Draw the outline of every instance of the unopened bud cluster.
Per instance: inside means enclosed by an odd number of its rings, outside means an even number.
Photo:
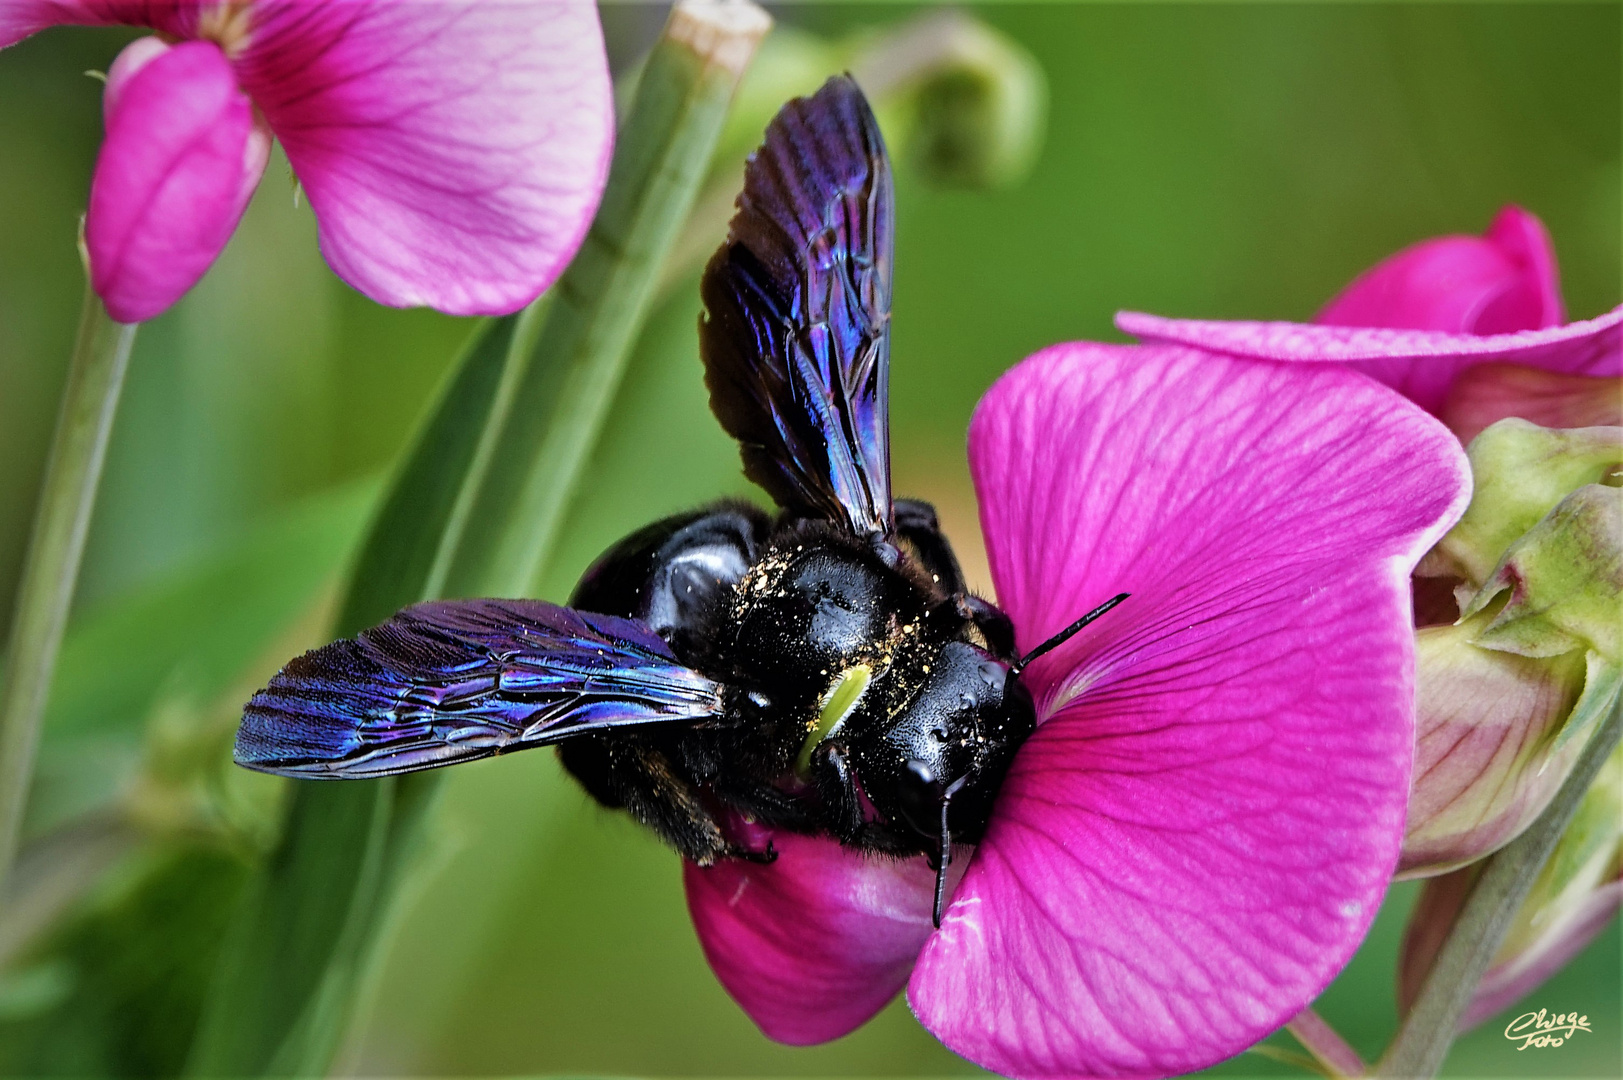
[[[1458,622],[1417,629],[1417,759],[1400,877],[1431,877],[1411,920],[1404,947],[1399,999],[1411,1000],[1475,880],[1479,861],[1519,835],[1550,803],[1623,685],[1623,487],[1623,427],[1548,428],[1509,418],[1487,427],[1468,446],[1476,488],[1469,510],[1421,564],[1420,573],[1452,582],[1460,614]],[[1623,808],[1623,759],[1614,754],[1563,837],[1474,997],[1464,1024],[1478,1023],[1534,988],[1585,946],[1618,907]]]

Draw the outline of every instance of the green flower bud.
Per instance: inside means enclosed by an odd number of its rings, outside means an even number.
[[[1464,607],[1466,618],[1482,611],[1506,592],[1509,596],[1478,640],[1483,646],[1526,656],[1552,656],[1578,649],[1592,649],[1613,664],[1623,663],[1623,530],[1623,489],[1588,483],[1564,498],[1545,517],[1510,545],[1484,584]]]
[[[1489,426],[1468,448],[1478,486],[1466,515],[1426,559],[1433,572],[1452,574],[1466,583],[1458,589],[1463,615],[1456,624],[1417,629],[1417,760],[1400,876],[1421,877],[1445,873],[1490,854],[1519,834],[1548,804],[1623,681],[1623,610],[1623,491],[1607,484],[1623,455],[1623,428],[1549,430],[1514,418]]]
[[[1047,92],[1045,75],[1034,57],[1020,45],[962,10],[947,9],[930,12],[864,42],[851,56],[851,71],[873,100],[895,152],[925,179],[942,186],[997,189],[1023,180],[1036,160],[1046,126]]]
[[[1470,507],[1423,562],[1418,572],[1425,576],[1457,576],[1473,589],[1482,586],[1494,572],[1507,548],[1549,514],[1565,497],[1581,486],[1608,482],[1623,465],[1623,428],[1547,429],[1514,417],[1489,426],[1467,446],[1475,487]]]
[[[1461,1031],[1477,1025],[1530,993],[1581,951],[1615,914],[1623,897],[1623,750],[1621,746],[1607,761],[1545,865],[1477,989],[1461,1022]],[[1412,914],[1405,936],[1399,970],[1399,1005],[1406,1013],[1480,871],[1478,867],[1468,867],[1428,882]]]
[[[861,85],[879,121],[893,158],[908,162],[914,176],[942,187],[1000,188],[1020,182],[1034,164],[1046,129],[1047,83],[1040,65],[1022,46],[966,13],[939,9],[880,30],[860,31],[836,42],[781,24],[762,42],[735,98],[712,161],[705,188],[665,263],[658,289],[663,295],[701,267],[725,233],[735,205],[744,159],[760,144],[763,130],[788,98],[813,94],[830,75],[849,70]],[[623,79],[623,92],[629,96],[635,79]]]
[[[762,43],[736,97],[714,159],[733,190],[739,161],[759,144],[762,132],[786,99],[813,93],[828,76],[848,68],[862,87],[876,113],[894,156],[907,161],[924,180],[948,187],[1001,188],[1022,180],[1034,162],[1044,135],[1047,95],[1043,69],[1022,46],[965,12],[948,9],[933,11],[882,30],[860,32],[835,43],[793,27],[779,26]]]

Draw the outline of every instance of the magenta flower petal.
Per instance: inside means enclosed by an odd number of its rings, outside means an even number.
[[[212,41],[233,63],[239,80],[284,146],[316,213],[322,250],[335,272],[372,299],[399,306],[429,305],[454,314],[504,313],[518,309],[550,285],[580,246],[603,192],[613,141],[612,92],[596,9],[591,0],[397,2],[393,0],[254,0],[229,4],[187,0],[7,0],[0,12],[0,48],[49,25],[122,23],[152,27],[176,38]],[[194,231],[210,234],[215,222],[204,219]],[[160,280],[149,289],[155,296],[171,289]]]
[[[600,199],[613,143],[613,108],[608,70],[595,8],[589,0],[516,3],[260,0],[236,63],[240,80],[281,140],[317,217],[322,251],[338,275],[376,301],[399,306],[426,305],[457,314],[509,313],[533,299],[555,279],[579,246]]]
[[[1473,332],[1487,334],[1554,327],[1566,322],[1566,311],[1560,288],[1559,272],[1552,242],[1542,222],[1534,215],[1516,206],[1506,206],[1495,218],[1483,238],[1523,268],[1519,287],[1505,295],[1527,298],[1514,304],[1505,299],[1498,302],[1498,311],[1486,310]]]
[[[1402,328],[1473,334],[1495,334],[1555,326],[1565,321],[1553,248],[1541,221],[1515,206],[1503,208],[1484,237],[1450,236],[1424,241],[1394,255],[1362,275],[1326,307],[1314,321],[1330,325]]]
[[[168,52],[173,47],[158,36],[137,38],[121,51],[110,66],[106,76],[103,97],[103,113],[104,125],[110,126],[122,100],[123,90],[135,76],[152,61]]]
[[[131,25],[144,26],[184,37],[192,36],[190,31],[196,24],[199,0],[0,0],[0,49],[13,44],[41,30],[58,25]]]
[[[190,41],[156,54],[150,38],[132,43],[126,50],[133,59],[114,66],[107,105],[107,133],[93,177],[85,229],[93,286],[114,320],[139,322],[163,312],[198,281],[229,240],[263,170],[269,150],[269,138],[256,124],[251,103],[238,88],[229,62],[216,44]]]
[[[922,859],[904,861],[864,856],[829,839],[781,833],[771,837],[778,859],[765,865],[730,858],[705,869],[686,863],[684,877],[689,907],[704,952],[722,985],[770,1039],[794,1045],[809,1045],[840,1037],[865,1023],[903,988],[920,948],[931,932],[934,875]],[[768,834],[758,829],[751,846],[763,851]]]
[[[1210,1065],[1271,1032],[1312,999],[1351,956],[1374,914],[1398,856],[1409,784],[1414,696],[1408,577],[1413,564],[1463,510],[1470,485],[1462,449],[1443,427],[1372,381],[1338,368],[1268,364],[1165,349],[1071,344],[1044,351],[1010,372],[984,397],[970,428],[970,456],[997,594],[1027,649],[1115,592],[1132,598],[1027,673],[1043,722],[1020,752],[942,928],[922,950],[908,993],[920,1021],[959,1054],[1010,1076],[1167,1075]]]
[[[1615,376],[1623,373],[1619,326],[1623,323],[1623,307],[1595,319],[1551,328],[1485,336],[1400,329],[1313,325],[1282,322],[1211,321],[1170,319],[1134,312],[1120,312],[1115,321],[1119,329],[1149,342],[1179,344],[1233,356],[1272,360],[1346,363],[1393,387],[1428,411],[1439,412],[1456,377],[1473,366],[1490,362],[1511,362],[1562,373]]]

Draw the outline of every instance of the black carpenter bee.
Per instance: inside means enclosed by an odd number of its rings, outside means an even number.
[[[534,600],[441,601],[414,605],[380,626],[296,658],[247,704],[235,745],[236,762],[257,770],[309,778],[374,778],[556,743],[564,765],[603,806],[625,809],[698,865],[729,857],[772,859],[738,840],[741,818],[891,856],[926,856],[937,871],[936,923],[953,841],[978,841],[1008,765],[1036,724],[1008,617],[970,593],[930,505],[890,497],[887,384],[893,200],[889,161],[876,123],[855,81],[842,76],[782,108],[750,162],[729,234],[703,274],[700,343],[714,415],[740,443],[746,471],[781,507],[775,518],[746,503],[724,503],[659,521],[618,542],[587,571],[566,608]],[[1025,658],[1054,646],[1124,598],[1115,597]]]

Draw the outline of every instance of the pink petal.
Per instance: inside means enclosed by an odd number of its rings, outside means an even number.
[[[1518,417],[1549,428],[1575,428],[1597,426],[1623,426],[1623,387],[1617,378],[1563,374],[1510,364],[1484,363],[1463,372],[1454,383],[1438,415],[1465,444],[1490,425],[1505,418]]]
[[[1546,229],[1537,216],[1514,205],[1503,207],[1483,237],[1523,268],[1521,286],[1505,295],[1526,296],[1524,314],[1516,313],[1516,305],[1501,299],[1498,312],[1486,311],[1473,332],[1484,334],[1554,327],[1566,322],[1566,309],[1561,295],[1559,274],[1553,244]]]
[[[551,284],[579,247],[601,197],[614,137],[611,88],[596,10],[590,0],[513,3],[461,0],[427,3],[261,0],[237,66],[243,84],[281,139],[318,220],[322,251],[339,276],[375,300],[397,306],[427,305],[456,314],[505,313],[523,306]]]
[[[137,59],[114,67],[106,136],[93,177],[86,226],[92,284],[113,318],[124,323],[148,320],[166,310],[200,279],[228,241],[263,170],[269,149],[269,139],[256,125],[251,104],[238,88],[230,65],[217,45],[205,42],[182,43],[156,56],[147,40],[129,45]]]
[[[1459,445],[1440,425],[1372,381],[1336,368],[1268,364],[1164,349],[1076,344],[1047,349],[1006,375],[983,399],[970,428],[970,455],[998,597],[1027,649],[1109,595],[1126,590],[1132,598],[1029,672],[1043,722],[1017,757],[989,827],[939,931],[922,950],[908,993],[919,1019],[958,1054],[1010,1076],[1163,1075],[1197,1069],[1233,1054],[1280,1026],[1317,994],[1352,955],[1378,906],[1401,844],[1413,738],[1413,669],[1408,590],[1409,569],[1465,507],[1469,473]]]
[[[769,1038],[793,1045],[817,1044],[849,1033],[877,1013],[905,985],[920,947],[931,932],[934,875],[922,858],[904,861],[861,855],[831,840],[758,830],[750,846],[763,851],[769,837],[779,857],[766,865],[730,859],[704,869],[688,863],[683,870],[689,907],[704,952],[720,982]]]
[[[1320,313],[1315,322],[1332,325],[1418,329],[1453,333],[1492,334],[1556,326],[1565,320],[1553,250],[1541,221],[1513,205],[1502,210],[1484,237],[1449,236],[1422,242],[1394,255],[1362,275]]]
[[[154,60],[168,52],[173,47],[159,37],[151,36],[137,39],[121,50],[106,74],[103,98],[103,117],[105,126],[110,126],[122,100],[123,91],[136,74]]]
[[[149,27],[182,37],[190,37],[197,21],[199,0],[0,0],[0,48],[13,44],[36,32],[56,25],[129,25]]]
[[[1273,322],[1178,320],[1131,312],[1117,313],[1117,327],[1148,342],[1186,345],[1228,355],[1272,360],[1346,363],[1395,388],[1428,411],[1437,413],[1458,376],[1475,365],[1491,362],[1510,362],[1568,374],[1623,375],[1619,327],[1623,320],[1623,307],[1598,318],[1548,329],[1484,336],[1399,329],[1328,326]]]

